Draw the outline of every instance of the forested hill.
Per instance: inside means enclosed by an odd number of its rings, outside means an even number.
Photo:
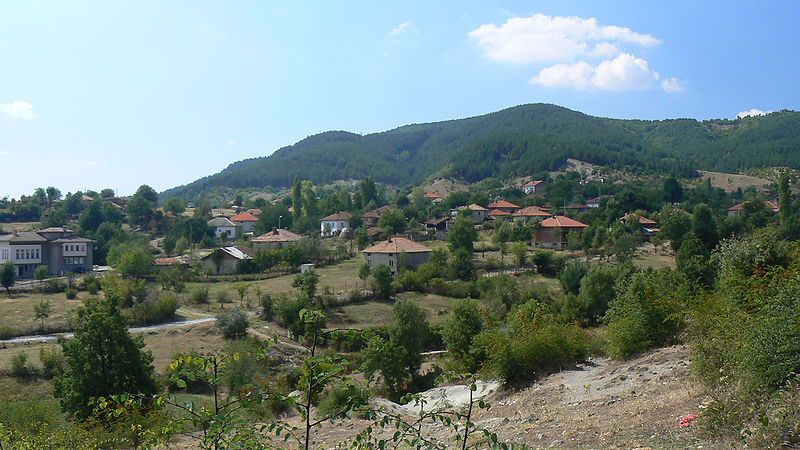
[[[558,169],[568,157],[598,164],[688,175],[694,169],[733,171],[752,167],[771,166],[800,167],[800,112],[782,111],[765,116],[731,120],[698,121],[691,119],[653,121],[608,119],[591,116],[554,105],[528,104],[477,117],[425,124],[410,125],[379,133],[360,135],[342,131],[324,132],[278,150],[269,156],[235,162],[221,172],[164,192],[162,196],[191,197],[210,188],[221,186],[235,188],[289,186],[295,175],[319,184],[341,179],[358,179],[370,176],[382,182],[396,184],[417,183],[434,174],[448,175],[471,182],[491,176],[506,177]]]

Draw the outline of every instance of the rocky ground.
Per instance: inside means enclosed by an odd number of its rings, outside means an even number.
[[[487,411],[477,411],[474,419],[478,425],[498,434],[502,441],[526,444],[535,448],[716,448],[714,444],[702,441],[692,427],[680,428],[679,418],[698,411],[704,397],[702,388],[691,377],[688,360],[688,349],[682,345],[658,350],[625,362],[615,362],[604,358],[592,359],[582,366],[545,377],[540,382],[521,390],[498,389],[490,384],[484,386],[477,392],[487,394],[486,398],[493,406]],[[354,433],[368,425],[367,421],[345,421],[316,430],[315,448],[331,448],[350,438]],[[441,439],[449,438],[442,427],[428,424],[423,427],[423,432]],[[462,401],[464,393],[456,389],[450,391],[456,404]],[[393,412],[405,413],[410,420],[414,414],[407,408],[394,407]],[[381,401],[381,407],[392,407],[385,401]],[[440,390],[430,394],[436,397],[442,395]]]

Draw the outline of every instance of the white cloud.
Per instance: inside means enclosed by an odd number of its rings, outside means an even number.
[[[9,152],[8,151],[0,150],[0,157],[8,156],[9,154]]]
[[[737,118],[751,117],[758,116],[763,116],[771,113],[771,111],[765,111],[758,109],[754,108],[749,110],[740,112],[737,114]]]
[[[227,143],[229,145],[234,145],[237,143],[233,140],[228,140]]]
[[[543,69],[530,80],[531,84],[547,87],[564,87],[579,90],[595,90],[618,91],[643,90],[651,89],[657,86],[668,92],[678,92],[683,89],[679,80],[672,78],[664,80],[659,84],[661,77],[658,72],[652,70],[646,60],[627,53],[622,53],[612,59],[606,59],[595,66],[585,61],[580,61],[573,63],[557,64]]]
[[[683,84],[679,79],[675,78],[667,78],[661,82],[661,87],[665,92],[672,93],[676,93],[683,92],[684,88]]]
[[[624,44],[648,47],[660,44],[660,40],[651,35],[638,33],[626,27],[600,25],[596,18],[588,18],[557,16],[535,14],[529,17],[513,17],[500,26],[493,23],[485,24],[467,34],[482,50],[484,56],[490,60],[520,64],[539,63],[566,62],[582,57],[609,57],[618,52],[618,46]]]
[[[14,118],[24,120],[31,120],[39,117],[33,112],[33,107],[29,102],[22,100],[17,100],[8,103],[0,104],[0,112]]]
[[[100,161],[94,160],[86,160],[85,163],[88,167],[89,166],[95,167],[100,165],[101,164]]]
[[[405,21],[398,25],[387,34],[387,38],[396,38],[409,33],[414,34],[418,34],[419,32],[415,25],[413,21]]]

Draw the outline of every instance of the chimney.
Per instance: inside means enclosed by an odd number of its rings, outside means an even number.
[[[20,235],[20,231],[17,229],[15,229],[13,233],[13,234],[15,237],[19,237]]]
[[[275,227],[273,227],[272,234],[274,235],[278,235],[279,233],[277,228]]]

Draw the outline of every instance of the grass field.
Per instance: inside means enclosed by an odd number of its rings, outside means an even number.
[[[215,324],[209,323],[183,328],[176,328],[145,333],[144,339],[147,349],[153,353],[154,361],[154,366],[157,372],[162,372],[172,359],[176,353],[195,350],[201,353],[206,353],[226,347],[226,342],[219,332]],[[0,347],[0,370],[8,370],[11,364],[11,360],[15,354],[22,352],[28,354],[28,361],[40,367],[39,353],[42,348],[58,347],[58,343],[51,342],[47,343],[11,344]]]
[[[9,233],[15,230],[24,231],[31,231],[36,230],[40,228],[40,222],[12,222],[10,223],[0,223],[0,230],[2,230],[2,233]]]
[[[315,269],[321,278],[318,285],[320,293],[326,285],[331,287],[334,292],[345,292],[356,287],[360,287],[362,283],[358,275],[359,270],[364,261],[360,255],[335,265]],[[270,293],[277,294],[287,292],[293,292],[297,290],[291,286],[296,274],[289,274],[265,280],[244,282],[251,286],[251,293],[257,287],[264,293]],[[236,286],[242,282],[219,282],[207,284],[212,302],[215,301],[216,292],[227,291],[232,300],[236,295]],[[187,290],[205,285],[205,283],[188,283]]]
[[[39,332],[41,323],[34,318],[34,305],[42,300],[48,300],[51,305],[50,317],[45,320],[45,326],[61,328],[67,326],[72,312],[82,304],[82,300],[91,296],[86,292],[80,292],[76,300],[67,300],[64,293],[47,294],[43,293],[16,293],[10,298],[3,293],[0,300],[0,328],[8,328],[13,334],[27,334]]]
[[[740,188],[744,189],[751,187],[764,191],[768,189],[771,184],[771,180],[746,175],[704,171],[700,171],[701,179],[710,179],[712,187],[721,188],[727,192],[733,192]]]
[[[393,321],[392,302],[365,301],[360,303],[355,303],[343,306],[330,308],[327,312],[327,325],[331,328],[356,328],[361,329],[376,326],[389,324]],[[452,298],[435,295],[412,292],[404,292],[397,295],[396,300],[410,300],[419,306],[425,313],[428,320],[431,324],[437,324],[442,322],[458,300]]]

